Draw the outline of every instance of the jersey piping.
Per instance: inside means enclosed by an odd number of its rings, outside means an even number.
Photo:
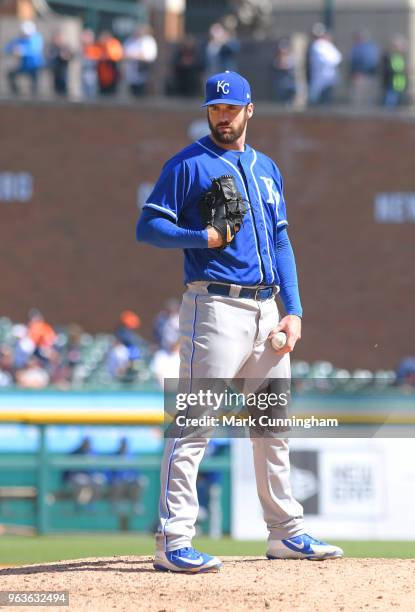
[[[145,203],[143,207],[144,208],[149,207],[161,211],[166,214],[174,218],[175,221],[177,221],[177,216],[174,212],[159,205],[151,203]]]
[[[257,155],[255,150],[253,149],[254,158],[252,163],[250,169],[256,188],[259,202],[261,210],[262,218],[264,223],[264,227],[267,247],[268,257],[270,264],[270,268],[272,276],[272,283],[275,279],[272,261],[270,253],[268,235],[267,226],[265,218],[260,190],[254,173],[253,168],[257,160]]]

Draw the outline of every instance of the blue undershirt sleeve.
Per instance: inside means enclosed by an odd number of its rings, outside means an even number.
[[[204,248],[208,248],[208,234],[207,230],[192,230],[179,227],[171,219],[154,209],[146,207],[142,211],[136,227],[136,235],[137,241],[147,243],[160,248],[177,248],[181,249]]]
[[[295,259],[293,251],[286,227],[284,227],[277,233],[277,266],[280,279],[280,295],[287,314],[294,315],[301,317],[303,313],[300,299]]]

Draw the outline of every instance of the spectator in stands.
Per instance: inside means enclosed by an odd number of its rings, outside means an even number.
[[[115,338],[112,346],[108,353],[106,363],[107,370],[111,377],[115,380],[123,381],[126,377],[130,363],[129,350],[119,339]]]
[[[80,62],[81,66],[81,86],[82,94],[85,99],[92,99],[96,97],[98,88],[97,69],[97,63],[101,55],[101,51],[95,40],[95,35],[93,31],[89,29],[84,29],[81,35],[81,58]]]
[[[397,368],[396,373],[396,384],[400,386],[404,386],[415,387],[415,356],[409,356],[402,359]]]
[[[39,71],[44,65],[43,37],[37,30],[35,22],[30,21],[24,21],[21,26],[21,34],[7,43],[4,50],[6,54],[13,55],[18,61],[17,66],[8,72],[8,79],[10,88],[13,94],[20,95],[20,90],[17,83],[17,78],[23,76],[29,79],[31,87],[31,94],[36,96],[37,92]]]
[[[213,23],[209,29],[209,36],[205,51],[205,67],[208,75],[223,72],[227,70],[233,71],[237,70],[237,62],[240,46],[235,33],[226,28],[220,23]]]
[[[68,339],[66,347],[63,354],[63,360],[68,366],[71,372],[71,381],[74,375],[74,370],[81,362],[82,355],[81,354],[81,342],[83,331],[81,326],[77,324],[71,324],[68,329]]]
[[[384,54],[382,63],[383,99],[384,106],[391,108],[396,108],[404,103],[408,84],[407,45],[407,40],[401,35],[395,35],[391,41],[389,50]]]
[[[13,385],[14,379],[14,361],[13,352],[9,346],[5,344],[0,345],[0,387],[7,387]]]
[[[100,35],[98,40],[99,58],[97,64],[97,70],[99,91],[101,95],[111,95],[117,92],[120,76],[120,63],[123,57],[123,49],[121,43],[108,31],[103,31]]]
[[[115,336],[116,340],[107,357],[107,370],[113,377],[126,383],[133,382],[136,377],[142,358],[142,348],[143,341],[136,331],[141,327],[141,319],[136,313],[130,310],[124,310],[120,316],[120,322],[115,332]]]
[[[278,42],[273,62],[274,84],[276,99],[279,103],[286,104],[291,104],[295,97],[296,91],[295,59],[289,38],[283,37]]]
[[[53,82],[54,93],[59,96],[67,96],[68,92],[68,68],[70,63],[73,58],[73,54],[65,39],[64,35],[62,31],[58,31],[53,34],[50,44],[48,45],[46,54],[48,65],[51,71]]]
[[[29,311],[27,328],[28,330],[28,337],[35,345],[34,355],[43,361],[48,363],[57,336],[52,326],[45,321],[43,315],[38,309],[34,308]]]
[[[95,502],[103,496],[103,492],[108,480],[106,473],[95,469],[92,470],[84,469],[65,470],[62,477],[63,482],[69,484],[77,509],[82,509],[93,510]],[[97,453],[93,451],[90,437],[86,436],[82,441],[79,447],[76,447],[69,455],[93,456]]]
[[[147,483],[147,478],[141,474],[137,468],[125,467],[127,468],[111,470],[108,475],[109,489],[109,497],[113,505],[113,510],[118,514],[128,514],[128,510],[125,506],[126,502],[130,506],[135,514],[142,514],[143,508],[140,503],[143,489]],[[115,456],[131,459],[135,456],[129,450],[127,438],[123,437],[120,440],[119,446],[115,453]]]
[[[63,335],[67,340],[59,344],[59,348],[54,348],[50,353],[47,368],[50,378],[50,384],[58,387],[62,389],[69,389],[73,383],[79,382],[79,374],[76,370],[81,363],[81,345],[82,329],[79,325],[71,324],[68,328],[67,332]]]
[[[173,56],[172,81],[170,92],[176,95],[186,97],[195,97],[200,95],[203,66],[196,40],[193,36],[187,35],[179,44]]]
[[[177,299],[172,298],[166,301],[165,307],[157,316],[154,322],[154,326],[153,328],[156,341],[160,347],[168,350],[173,345],[178,342],[180,334],[179,331],[179,311],[180,305]]]
[[[334,88],[338,80],[338,69],[342,59],[342,55],[332,41],[330,35],[322,24],[316,24],[313,29],[314,40],[311,45],[309,51],[309,103],[314,106],[319,105],[326,105],[332,103],[333,99]]]
[[[70,388],[72,380],[71,371],[68,364],[57,350],[51,352],[51,354],[47,366],[47,371],[49,375],[49,384],[62,390],[66,390]]]
[[[179,342],[177,341],[168,347],[157,350],[150,365],[150,368],[154,376],[163,390],[164,387],[164,378],[179,378],[180,363],[179,348]]]
[[[12,333],[15,340],[14,349],[14,367],[17,369],[24,367],[27,363],[29,359],[34,353],[36,346],[32,339],[28,336],[28,327],[23,324],[17,324],[13,326]]]
[[[49,375],[46,369],[42,367],[42,363],[40,359],[36,357],[32,357],[28,360],[27,364],[20,369],[16,371],[16,382],[19,387],[30,389],[42,389],[48,386],[50,379]]]
[[[374,105],[377,95],[377,81],[380,59],[380,52],[379,47],[370,37],[369,33],[365,30],[361,30],[354,35],[354,41],[351,49],[349,62],[350,64],[351,86],[351,100],[354,105],[359,106]]]
[[[308,98],[309,96],[310,85],[311,77],[311,50],[314,43],[317,39],[322,33],[326,33],[326,27],[322,22],[318,22],[313,25],[310,35],[309,42],[307,46],[305,60],[305,74],[308,92]]]
[[[67,341],[60,351],[60,358],[62,366],[62,372],[58,372],[63,378],[61,385],[64,385],[66,380],[71,386],[77,386],[83,382],[87,373],[83,357],[83,351],[82,342],[85,335],[81,326],[77,324],[70,324],[66,333],[67,337]]]
[[[324,24],[314,24],[312,29],[310,38],[307,45],[304,59],[305,77],[307,87],[308,97],[308,103],[309,101],[309,94],[310,86],[311,70],[310,61],[311,49],[313,44],[315,40],[314,32],[317,26],[321,26],[325,30]]]
[[[0,369],[0,388],[3,388],[11,386],[13,384],[13,380],[9,374]]]
[[[134,311],[126,310],[120,314],[120,322],[115,332],[116,337],[128,350],[129,360],[135,360],[141,357],[140,343],[141,345],[141,339],[137,332],[137,331],[141,326],[141,319]]]
[[[153,35],[150,26],[142,25],[135,31],[133,35],[126,40],[124,44],[125,72],[125,76],[130,92],[134,96],[141,96],[148,93],[148,85],[152,67],[157,58],[158,50],[156,41]]]

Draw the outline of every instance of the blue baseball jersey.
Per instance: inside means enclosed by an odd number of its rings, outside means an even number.
[[[202,196],[211,186],[211,179],[226,174],[233,174],[239,191],[246,201],[248,210],[242,227],[226,250],[209,249],[185,249],[185,283],[199,280],[218,281],[248,286],[261,284],[278,286],[279,280],[276,252],[277,231],[287,225],[286,208],[283,192],[283,182],[281,174],[275,163],[267,156],[246,145],[243,152],[223,149],[215,144],[210,137],[206,136],[182,150],[167,162],[144,207],[150,207],[166,215],[180,227],[195,230],[203,230],[199,209],[199,202]]]

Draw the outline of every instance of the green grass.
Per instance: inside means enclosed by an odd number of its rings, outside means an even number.
[[[102,557],[116,555],[145,555],[152,554],[154,549],[153,538],[129,534],[121,535],[117,534],[111,535],[82,535],[78,533],[73,535],[53,535],[29,537],[19,536],[0,536],[0,564],[11,565],[25,564],[90,557]],[[415,558],[415,542],[377,541],[335,541],[335,543],[343,547],[348,557]],[[219,555],[264,556],[265,543],[256,541],[237,541],[227,538],[216,541],[206,538],[198,538],[193,541],[196,547],[206,552]]]

